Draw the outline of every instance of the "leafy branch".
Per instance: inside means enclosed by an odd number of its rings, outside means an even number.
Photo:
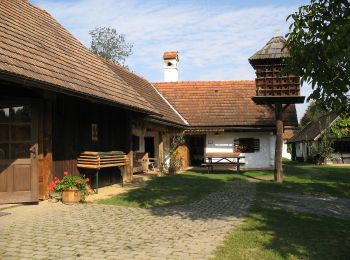
[[[99,27],[89,32],[92,38],[91,45],[91,51],[97,55],[114,63],[122,66],[128,68],[125,64],[125,59],[132,54],[132,50],[133,44],[126,41],[125,35],[118,33],[116,29],[108,27]]]

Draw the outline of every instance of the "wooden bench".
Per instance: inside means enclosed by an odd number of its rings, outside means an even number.
[[[96,170],[95,174],[96,188],[96,193],[98,193],[98,181],[99,173],[100,169],[104,168],[115,167],[120,167],[122,176],[122,186],[124,181],[123,177],[126,165],[128,161],[128,158],[126,154],[120,151],[101,152],[85,151],[78,156],[77,162],[77,167],[80,168]]]
[[[236,167],[236,173],[238,174],[240,170],[240,166],[245,165],[245,162],[240,162],[240,159],[246,158],[244,156],[240,156],[239,153],[207,153],[205,157],[206,158],[206,162],[201,165],[208,168],[208,172],[209,174],[211,170],[212,172],[215,165],[216,166],[228,165]],[[217,161],[213,161],[214,158]]]

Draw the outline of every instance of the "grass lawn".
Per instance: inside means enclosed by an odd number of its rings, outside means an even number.
[[[217,250],[215,259],[267,259],[269,260],[278,259],[349,259],[350,253],[350,221],[347,221],[297,212],[289,212],[282,210],[272,209],[266,208],[261,205],[255,205],[245,219],[243,224],[233,231],[226,239],[223,246]]]
[[[167,176],[157,177],[147,182],[146,186],[128,192],[123,194],[117,195],[107,199],[97,201],[97,203],[104,204],[149,208],[157,206],[166,206],[190,203],[203,197],[213,192],[223,189],[226,182],[232,180],[243,177],[232,173],[222,172],[217,172],[214,174],[205,174],[204,171],[199,173],[188,171],[183,173],[172,176]]]
[[[311,164],[297,163],[289,161],[284,161],[284,170],[285,174],[284,181],[282,185],[269,181],[262,182],[258,186],[259,192],[298,192],[304,194],[318,195],[323,197],[332,196],[346,198],[350,198],[350,167],[344,166],[316,166]],[[243,174],[244,176],[261,180],[273,180],[273,173],[266,171],[249,171]]]
[[[350,253],[350,221],[298,212],[293,212],[277,209],[269,208],[258,199],[241,226],[233,231],[227,238],[223,246],[216,251],[216,259],[349,259]],[[318,166],[284,162],[285,178],[284,184],[277,184],[270,181],[263,181],[257,184],[257,198],[269,198],[269,193],[284,192],[297,192],[303,194],[308,194],[324,196],[336,196],[350,198],[350,167]],[[264,180],[272,178],[272,172],[265,172],[254,171],[243,173],[246,177]]]

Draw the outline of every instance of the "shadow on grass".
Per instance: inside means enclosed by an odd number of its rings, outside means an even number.
[[[243,225],[229,235],[223,246],[216,251],[216,259],[348,259],[350,252],[350,221],[341,220],[304,213],[265,208],[263,205],[255,205],[247,216]]]
[[[147,186],[132,190],[124,194],[118,195],[111,198],[99,201],[98,203],[106,204],[123,205],[147,208],[172,205],[187,204],[203,197],[213,192],[223,189],[226,182],[233,179],[233,177],[227,174],[221,174],[213,176],[204,176],[190,171],[189,173],[179,174],[172,176],[155,177],[145,185]]]
[[[284,180],[283,184],[280,184],[273,182],[273,171],[246,171],[241,174],[245,177],[262,181],[259,185],[259,192],[296,192],[307,195],[314,195],[327,197],[332,196],[343,198],[350,198],[350,167],[319,166],[310,164],[290,162],[291,161],[284,161]]]
[[[211,193],[222,191],[227,184],[234,180],[241,180],[252,179],[260,181],[257,187],[258,196],[269,193],[288,192],[293,192],[310,195],[325,196],[350,197],[350,184],[349,180],[350,174],[346,173],[350,168],[338,168],[321,166],[316,166],[305,164],[297,164],[290,162],[285,162],[285,180],[283,184],[278,184],[273,182],[273,171],[243,171],[236,175],[234,171],[222,170],[216,170],[212,173],[208,174],[204,168],[196,168],[181,174],[173,176],[167,176],[155,178],[148,182],[146,186],[105,200],[98,201],[97,203],[130,206],[146,208],[150,208],[154,214],[167,216],[170,215],[177,215],[187,218],[195,219],[200,218],[219,218],[227,216],[235,215],[235,208],[230,211],[225,211],[225,207],[231,207],[232,193],[225,197],[227,192],[223,192],[216,194]],[[230,189],[234,192],[236,188],[241,192],[246,192],[242,197],[244,203],[251,200],[249,191],[251,186],[248,181],[242,181],[244,187],[235,187]],[[211,202],[211,206],[200,204]],[[216,196],[222,196],[222,198],[214,197]],[[207,198],[201,201],[205,197]]]

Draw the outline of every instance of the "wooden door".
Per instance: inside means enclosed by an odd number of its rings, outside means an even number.
[[[7,103],[1,102],[0,105],[0,204],[9,203],[34,202],[38,200],[38,177],[37,156],[38,146],[37,141],[38,135],[37,131],[38,127],[37,110],[34,104],[28,103]]]
[[[179,156],[182,160],[182,164],[181,169],[185,169],[189,167],[189,150],[187,146],[186,145],[182,145],[178,147],[177,150],[179,154]]]
[[[145,152],[148,153],[148,157],[151,158],[155,158],[155,152],[154,137],[144,137],[145,148]]]

